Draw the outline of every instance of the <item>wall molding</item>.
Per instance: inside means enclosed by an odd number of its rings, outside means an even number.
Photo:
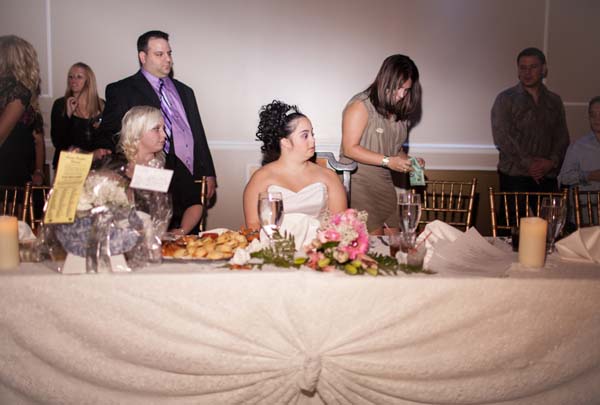
[[[498,153],[496,147],[490,144],[439,144],[413,143],[410,147],[410,154],[421,156],[428,162],[427,168],[433,170],[439,170],[496,171],[498,159]],[[260,143],[255,141],[216,140],[208,141],[210,149],[214,152],[220,153],[230,151],[242,151],[259,153]],[[339,144],[335,143],[319,143],[317,149],[324,152],[332,152],[335,156],[339,156]]]
[[[495,145],[491,144],[449,144],[427,143],[413,143],[409,145],[412,150],[441,152],[452,153],[457,153],[484,154],[497,151]],[[256,141],[219,140],[218,140],[209,140],[208,142],[211,149],[222,150],[258,150],[260,146],[260,142]],[[321,150],[334,152],[336,154],[339,152],[340,144],[336,143],[319,143],[317,149]]]

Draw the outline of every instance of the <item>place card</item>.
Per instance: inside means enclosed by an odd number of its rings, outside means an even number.
[[[61,151],[60,155],[59,162],[54,183],[48,202],[44,219],[44,224],[72,223],[74,220],[81,193],[92,163],[93,156],[90,152],[85,154],[81,153]]]
[[[134,172],[130,185],[131,188],[162,192],[167,192],[173,175],[173,170],[165,169],[161,169],[140,165],[135,165]]]

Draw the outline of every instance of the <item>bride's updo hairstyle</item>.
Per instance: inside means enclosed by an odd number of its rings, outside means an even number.
[[[281,153],[280,140],[287,137],[294,131],[296,125],[295,123],[298,118],[305,117],[295,105],[289,105],[277,100],[275,100],[269,104],[261,107],[259,114],[259,123],[256,135],[257,139],[263,142],[261,149],[263,156],[262,165],[275,161],[280,157]]]

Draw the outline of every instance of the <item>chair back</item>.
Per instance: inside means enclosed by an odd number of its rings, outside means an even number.
[[[473,178],[468,182],[439,180],[428,180],[423,188],[412,189],[412,193],[420,193],[422,196],[422,213],[419,223],[421,227],[435,220],[440,220],[452,226],[465,230],[469,228],[472,224],[473,209],[477,179]]]
[[[600,207],[599,203],[600,197],[600,191],[580,191],[578,186],[573,187],[573,195],[576,227],[579,228],[583,227],[600,225]]]
[[[347,163],[343,163],[336,159],[332,152],[316,152],[316,163],[324,167],[328,167],[342,175],[342,182],[346,192],[347,202],[350,207],[351,188],[351,184],[350,179],[352,172],[356,171],[358,166],[356,162]]]
[[[202,176],[201,179],[193,181],[200,186],[200,190],[199,201],[202,206],[202,215],[198,227],[200,232],[205,231],[206,224],[207,210],[208,197],[207,180],[207,176]]]
[[[25,212],[24,219],[30,226],[33,232],[37,235],[40,228],[43,223],[45,208],[51,190],[51,186],[39,185],[41,186],[34,185],[30,182],[26,184],[25,199],[26,202],[25,207]]]
[[[26,188],[17,186],[5,185],[0,185],[0,215],[16,216],[20,220],[25,220],[25,214]]]
[[[565,189],[561,192],[504,192],[494,191],[493,187],[489,187],[490,212],[493,238],[496,237],[499,230],[506,230],[508,234],[512,227],[519,227],[521,217],[536,216],[540,215],[542,201],[544,197],[561,197],[566,207],[568,196],[568,190]]]

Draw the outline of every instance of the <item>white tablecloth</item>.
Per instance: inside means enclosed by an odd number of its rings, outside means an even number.
[[[208,404],[226,403],[437,404],[598,404],[600,395],[600,268],[596,266],[569,267],[554,260],[543,272],[513,272],[509,278],[445,277],[441,276],[353,277],[338,273],[318,273],[307,270],[232,271],[185,264],[169,264],[125,274],[58,275],[39,265],[23,264],[18,272],[0,272],[0,404],[40,403],[83,404]]]

